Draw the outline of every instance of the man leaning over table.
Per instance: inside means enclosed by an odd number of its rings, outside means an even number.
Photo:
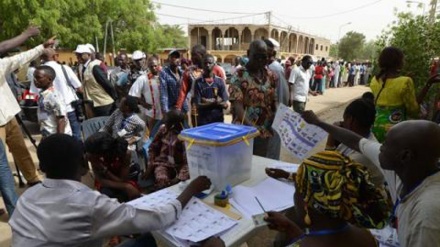
[[[17,54],[17,55],[0,59],[0,139],[7,144],[11,152],[18,167],[22,172],[29,185],[33,185],[40,182],[40,178],[35,165],[25,144],[21,129],[15,117],[21,110],[16,98],[14,96],[6,81],[6,76],[17,69],[41,56],[45,48],[46,48],[54,44],[54,40],[50,39],[43,44],[38,46],[33,49]],[[19,46],[25,42],[29,37],[37,36],[40,32],[37,27],[29,27],[28,29],[18,36],[0,43],[0,53],[6,52],[11,49]]]
[[[192,181],[184,191],[173,201],[152,210],[139,209],[127,204],[122,204],[96,191],[92,190],[80,182],[81,176],[86,173],[88,168],[84,160],[84,152],[83,145],[73,137],[62,134],[54,134],[43,140],[38,147],[37,153],[42,171],[46,173],[46,179],[40,184],[29,189],[20,197],[13,215],[9,223],[12,229],[12,246],[22,247],[57,246],[101,246],[103,238],[118,235],[126,235],[138,233],[144,233],[165,228],[175,222],[179,217],[183,208],[193,196],[210,187],[211,183],[207,177],[201,176]],[[154,239],[150,234],[144,234],[140,237],[124,243],[120,246],[156,246]],[[207,241],[211,243],[218,244],[222,242],[217,239]],[[211,246],[222,246],[220,245],[207,245]]]

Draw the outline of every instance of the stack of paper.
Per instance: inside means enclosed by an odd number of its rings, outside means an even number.
[[[274,168],[281,169],[287,172],[292,173],[296,173],[299,167],[299,165],[298,164],[294,164],[280,161],[277,161],[267,166],[270,168]]]
[[[226,231],[236,225],[238,223],[224,214],[210,207],[197,198],[193,197],[183,209],[182,213],[177,221],[169,227],[163,231],[163,235],[173,242],[178,244],[178,246],[188,246],[192,243],[196,243],[206,239],[212,236],[218,235]],[[164,189],[157,192],[150,194],[127,203],[137,208],[151,210],[167,203],[177,198],[177,194],[169,189]]]
[[[272,178],[268,178],[253,187],[247,187],[240,185],[233,188],[233,193],[231,201],[230,199],[231,204],[247,218],[251,219],[253,215],[264,213],[262,206],[265,211],[281,211],[294,206],[293,197],[295,190],[293,184],[288,184]],[[257,201],[256,197],[261,204],[261,207]]]

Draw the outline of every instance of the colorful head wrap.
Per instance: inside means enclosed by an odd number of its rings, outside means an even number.
[[[352,224],[365,228],[383,228],[386,224],[390,215],[391,206],[383,188],[377,188],[370,180],[370,176],[367,169],[362,165],[339,153],[334,151],[324,151],[316,154],[307,159],[305,159],[299,168],[296,178],[296,183],[298,191],[304,199],[306,205],[329,217],[343,219]]]

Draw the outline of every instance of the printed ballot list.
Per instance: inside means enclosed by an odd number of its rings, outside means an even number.
[[[280,136],[282,145],[291,153],[296,157],[300,159],[304,159],[306,157],[310,150],[317,146],[318,143],[328,136],[327,132],[316,126],[306,123],[302,118],[300,114],[295,112],[285,105],[284,104],[280,104],[277,111],[272,127]]]

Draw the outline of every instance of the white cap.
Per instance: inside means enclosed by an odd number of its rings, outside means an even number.
[[[274,48],[274,50],[278,50],[280,47],[280,46],[279,42],[272,38],[267,39],[273,44]]]
[[[85,46],[89,49],[94,53],[96,52],[96,51],[93,45],[89,43],[88,42]]]
[[[85,45],[81,44],[80,45],[79,44],[74,52],[75,53],[80,53],[78,54],[86,53],[91,54],[91,52],[90,48]]]
[[[133,60],[138,60],[144,58],[146,58],[146,54],[143,52],[139,50],[137,50],[133,52],[132,57]]]

